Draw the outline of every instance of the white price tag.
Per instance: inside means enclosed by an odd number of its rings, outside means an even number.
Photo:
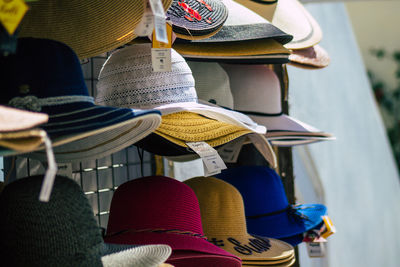
[[[155,34],[156,38],[159,42],[168,43],[168,39],[166,25],[165,14],[163,6],[161,0],[149,0],[153,16],[154,16],[154,22]]]
[[[52,148],[52,146],[51,142],[49,138],[46,133],[46,136],[44,137],[44,141],[47,158],[47,162],[48,164],[47,168],[42,184],[41,190],[39,196],[39,200],[43,202],[47,202],[49,201],[54,182],[57,171],[57,166]]]
[[[152,48],[151,50],[153,71],[156,72],[166,72],[171,71],[171,49],[169,48]]]
[[[139,36],[147,36],[151,34],[154,28],[154,21],[153,17],[154,17],[149,1],[146,1],[146,5],[144,13],[140,22],[135,29],[135,34]]]
[[[246,138],[248,138],[244,136],[241,137],[236,139],[230,142],[229,142],[218,149],[218,152],[224,162],[229,163],[236,163],[242,147]]]
[[[321,242],[307,242],[306,244],[309,257],[324,257],[325,255],[325,243]]]
[[[200,156],[203,162],[204,170],[204,176],[209,176],[214,175],[220,173],[222,169],[226,169],[227,168],[224,162],[215,149],[205,142],[191,142],[186,144]]]

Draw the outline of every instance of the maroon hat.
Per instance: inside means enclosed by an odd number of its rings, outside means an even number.
[[[137,179],[124,183],[115,192],[111,204],[107,232],[105,239],[106,243],[127,244],[167,244],[174,250],[167,262],[177,267],[182,266],[242,266],[239,258],[208,242],[203,232],[199,205],[196,195],[190,187],[183,183],[171,178],[160,176],[152,176]]]

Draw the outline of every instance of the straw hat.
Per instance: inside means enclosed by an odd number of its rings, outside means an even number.
[[[0,195],[0,233],[2,237],[0,241],[0,257],[13,266],[142,266],[155,267],[164,262],[171,253],[171,249],[168,245],[138,246],[118,246],[104,243],[88,200],[79,185],[71,179],[64,177],[56,176],[50,201],[45,203],[38,201],[38,197],[42,182],[44,176],[32,176],[15,181],[5,186],[3,191]]]
[[[138,0],[132,1],[128,0],[110,1],[85,1],[73,0],[69,1],[57,0],[42,0],[29,3],[30,8],[21,23],[19,37],[30,37],[50,39],[59,41],[71,47],[77,54],[79,58],[93,57],[116,48],[131,41],[135,36],[133,32],[135,28],[139,23],[144,13],[146,0]],[[162,0],[165,11],[170,7],[172,0]]]
[[[290,266],[294,256],[294,250],[292,246],[280,240],[257,236],[253,236],[247,233],[245,213],[243,204],[243,200],[239,192],[231,185],[219,179],[212,177],[197,177],[185,181],[184,183],[191,187],[194,191],[199,201],[204,231],[210,242],[241,258],[244,264],[266,265],[277,264],[287,264],[284,266]]]
[[[160,176],[144,177],[126,182],[118,187],[112,198],[105,242],[120,244],[166,244],[172,247],[172,255],[166,262],[178,267],[183,266],[241,266],[239,258],[208,242],[203,232],[199,205],[193,190],[181,182],[171,178]]]
[[[171,5],[166,14],[172,23],[174,33],[175,33],[178,38],[190,40],[194,40],[207,38],[216,34],[221,28],[228,16],[228,11],[222,1],[216,0],[205,0],[201,1],[193,0],[174,0]]]
[[[258,65],[244,65],[224,64],[222,66],[229,76],[234,102],[234,109],[248,115],[255,121],[267,127],[268,130],[266,134],[267,138],[281,143],[288,142],[283,145],[293,145],[302,144],[302,140],[313,141],[331,140],[336,139],[330,134],[324,132],[294,118],[284,114],[283,115],[281,103],[281,91],[279,79],[275,73],[266,66]]]
[[[45,39],[21,38],[18,43],[18,53],[7,57],[1,58],[0,63],[3,85],[7,90],[0,90],[0,103],[19,108],[46,113],[49,117],[49,122],[40,126],[46,131],[53,143],[56,162],[68,162],[91,158],[100,158],[122,149],[134,143],[152,132],[161,122],[160,112],[156,111],[135,110],[111,107],[103,107],[95,105],[93,98],[89,96],[78,58],[70,48],[59,42]],[[45,153],[40,151],[29,155],[40,160],[45,160]]]
[[[330,57],[326,50],[319,45],[315,45],[308,48],[293,50],[293,53],[289,57],[290,65],[302,68],[311,69],[318,69],[323,68],[329,65],[330,61]]]
[[[306,204],[294,206],[289,205],[280,176],[273,169],[263,166],[240,166],[242,167],[233,168],[222,171],[217,177],[233,185],[241,194],[244,201],[247,226],[250,233],[258,235],[270,236],[275,238],[292,237],[305,232],[316,227],[322,223],[322,216],[327,214],[327,209],[324,205],[318,204]]]

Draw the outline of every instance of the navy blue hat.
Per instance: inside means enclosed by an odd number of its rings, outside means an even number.
[[[295,206],[289,205],[281,179],[277,173],[271,168],[262,166],[242,166],[240,167],[223,170],[221,174],[215,176],[235,186],[241,194],[244,201],[247,227],[249,233],[267,237],[278,238],[291,237],[305,232],[314,228],[322,222],[322,216],[327,214],[327,209],[324,205],[318,204],[307,204]]]
[[[22,38],[18,40],[17,53],[0,59],[0,65],[2,85],[0,92],[0,104],[28,110],[46,113],[49,115],[49,122],[40,126],[45,130],[53,141],[54,153],[58,162],[67,162],[91,158],[100,158],[122,149],[145,137],[158,127],[161,121],[160,111],[139,111],[130,109],[100,106],[94,104],[93,98],[89,96],[78,57],[71,48],[62,43],[53,40],[29,38]],[[41,160],[45,158],[45,152],[38,152],[31,155]]]

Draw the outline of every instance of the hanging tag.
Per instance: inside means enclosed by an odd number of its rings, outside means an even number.
[[[39,200],[43,202],[47,202],[49,201],[54,182],[57,171],[57,164],[56,164],[54,155],[51,142],[49,138],[46,133],[44,138],[45,150],[46,150],[47,160],[48,165],[44,178],[39,196]]]
[[[164,72],[171,71],[171,58],[172,36],[172,27],[168,22],[167,24],[167,28],[168,42],[166,43],[160,42],[155,38],[156,36],[156,30],[153,31],[152,40],[152,47],[151,51],[152,59],[152,63],[153,71],[156,72]]]
[[[166,26],[165,14],[163,6],[161,0],[149,0],[149,1],[154,19],[154,24],[155,36],[156,38],[159,42],[168,43],[168,38]]]
[[[9,34],[9,35],[13,35],[14,33],[21,21],[28,9],[28,7],[25,2],[24,0],[0,0],[0,21]]]
[[[146,2],[145,10],[141,20],[135,29],[134,33],[139,36],[147,36],[151,34],[154,28],[154,24],[153,13],[150,4],[149,0]]]
[[[205,142],[189,142],[191,143],[186,143],[190,148],[200,156],[203,162],[204,172],[204,176],[209,176],[214,175],[220,173],[222,169],[226,169],[227,168],[224,162],[219,155],[217,151],[208,144]]]
[[[241,137],[236,139],[230,142],[229,142],[218,149],[218,152],[223,161],[227,163],[236,163],[241,150],[243,145],[246,138],[247,137],[243,136]]]
[[[311,243],[306,243],[307,249],[307,250],[309,257],[324,257],[325,255],[325,243],[321,242],[309,242]]]
[[[326,216],[322,216],[322,217],[324,224],[320,231],[321,235],[320,233],[321,237],[326,238],[335,233],[336,233],[336,228],[333,224],[329,216],[325,215]]]

